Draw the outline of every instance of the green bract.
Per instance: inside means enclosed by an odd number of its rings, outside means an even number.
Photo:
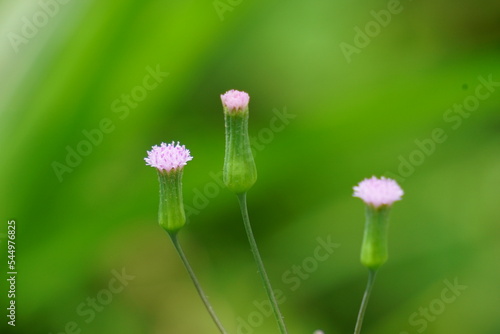
[[[160,187],[159,219],[159,223],[168,233],[175,233],[185,225],[186,219],[183,205],[182,188],[182,175],[183,171],[182,167],[177,169],[172,169],[168,171],[162,170],[158,170],[158,174]]]
[[[247,107],[241,110],[229,110],[224,106],[226,143],[224,164],[223,173],[223,181],[230,191],[239,194],[246,192],[253,186],[257,179],[257,173],[248,135],[248,124],[249,112]]]
[[[384,205],[377,208],[371,205],[366,205],[366,220],[361,252],[361,263],[369,269],[377,269],[387,261],[388,255],[388,231],[390,206]]]

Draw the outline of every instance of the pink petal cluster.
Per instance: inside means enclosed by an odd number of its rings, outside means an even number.
[[[400,200],[404,193],[403,191],[396,181],[388,178],[382,177],[379,179],[374,176],[372,178],[361,181],[358,185],[353,188],[354,192],[353,196],[356,197],[361,198],[366,204],[371,205],[377,208],[383,205],[392,205],[396,201]]]
[[[159,146],[156,145],[152,147],[152,150],[147,152],[148,153],[148,157],[144,159],[147,165],[154,167],[160,170],[169,171],[175,169],[181,168],[186,165],[188,161],[192,160],[192,156],[190,155],[190,151],[186,149],[184,145],[180,146],[180,143],[175,144],[175,142],[171,142],[173,143],[167,144],[163,143]]]
[[[230,90],[225,93],[226,94],[221,95],[221,99],[223,104],[229,111],[242,110],[248,107],[249,100],[249,96],[246,92],[234,90]]]

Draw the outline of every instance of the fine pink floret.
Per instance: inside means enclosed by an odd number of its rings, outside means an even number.
[[[175,144],[175,142],[171,142],[173,143],[167,144],[163,143],[159,146],[156,145],[152,147],[152,150],[147,152],[149,156],[144,159],[147,165],[154,167],[160,170],[169,171],[175,169],[181,168],[186,165],[188,161],[192,160],[192,156],[190,155],[190,151],[186,149],[184,145],[180,146],[180,143]]]
[[[361,198],[366,204],[371,205],[377,208],[383,205],[392,205],[396,201],[400,200],[404,193],[400,186],[393,180],[388,178],[382,177],[378,180],[374,175],[372,178],[361,181],[358,185],[353,188],[354,192],[353,196],[356,197]]]
[[[242,110],[248,107],[249,100],[249,96],[246,92],[234,90],[230,90],[225,93],[226,94],[221,95],[221,99],[224,106],[230,111],[238,110]]]

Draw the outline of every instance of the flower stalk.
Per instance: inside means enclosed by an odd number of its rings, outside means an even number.
[[[238,194],[238,198],[243,219],[244,225],[254,259],[257,265],[258,271],[260,275],[264,285],[267,294],[281,333],[286,334],[287,332],[286,326],[277,301],[271,284],[269,279],[263,262],[260,255],[257,244],[254,237],[248,214],[246,198],[246,193]]]
[[[177,233],[168,233],[176,250],[188,273],[197,291],[212,319],[221,333],[222,334],[228,334],[217,316],[213,308],[201,286],[179,242],[177,237]]]
[[[369,272],[368,282],[365,290],[360,308],[357,319],[355,327],[354,334],[360,334],[363,322],[364,317],[368,303],[375,280],[377,272],[377,270],[370,269]]]

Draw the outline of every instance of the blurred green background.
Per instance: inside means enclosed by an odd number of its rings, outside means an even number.
[[[213,305],[230,333],[278,333],[273,317],[257,307],[266,297],[250,253],[235,196],[218,186],[224,151],[224,123],[219,95],[232,88],[250,92],[250,125],[260,180],[248,195],[250,215],[263,258],[275,288],[285,293],[282,308],[290,333],[311,333],[320,327],[327,334],[352,332],[368,274],[358,261],[364,221],[364,205],[352,195],[352,187],[367,176],[382,175],[397,177],[405,192],[404,200],[396,204],[391,212],[390,261],[381,269],[367,312],[363,333],[400,334],[427,333],[500,333],[499,239],[500,133],[500,2],[494,0],[464,1],[275,1],[149,1],[3,0],[0,4],[0,101],[1,277],[7,277],[7,220],[17,220],[17,327],[6,325],[7,280],[1,279],[2,333],[217,333],[166,235],[157,224],[158,187],[156,172],[142,161],[153,144],[180,140],[195,157],[184,170],[184,200],[190,223],[179,236]],[[318,238],[340,244],[324,262],[313,260]],[[447,282],[467,286],[449,303],[442,300]],[[117,272],[130,276],[123,289],[117,289]],[[109,293],[111,281],[117,293]]]

